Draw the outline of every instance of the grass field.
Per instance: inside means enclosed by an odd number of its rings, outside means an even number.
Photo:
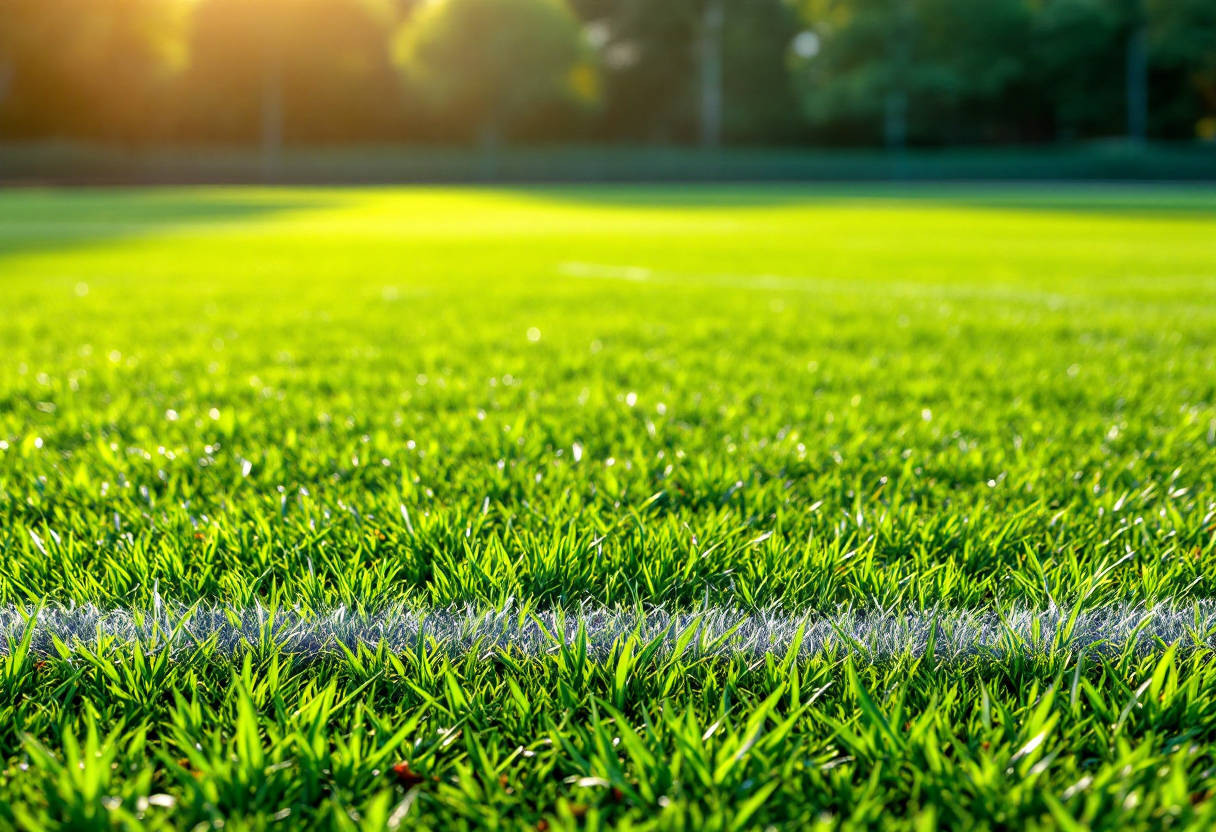
[[[1195,187],[997,187],[31,190],[0,195],[0,828],[855,829],[1210,829],[1216,817],[1216,189]]]

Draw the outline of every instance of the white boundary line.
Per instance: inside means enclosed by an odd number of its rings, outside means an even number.
[[[1062,609],[954,610],[907,612],[843,608],[833,613],[792,613],[779,610],[743,611],[718,607],[676,614],[660,608],[645,610],[615,610],[589,605],[567,611],[488,610],[471,606],[430,610],[399,606],[363,613],[340,607],[314,612],[285,609],[155,605],[153,611],[104,610],[94,606],[0,607],[0,654],[10,654],[29,634],[31,651],[39,655],[56,656],[60,648],[102,650],[140,645],[148,651],[186,652],[212,639],[220,655],[273,647],[295,656],[313,657],[381,644],[395,652],[416,650],[423,643],[455,655],[476,651],[488,657],[499,651],[534,657],[559,652],[561,642],[574,647],[583,632],[589,657],[604,659],[620,644],[635,636],[640,648],[657,640],[658,652],[668,656],[678,649],[688,656],[787,654],[797,639],[801,657],[830,653],[851,653],[867,660],[923,655],[932,642],[936,658],[952,660],[986,656],[1039,655],[1059,651],[1084,652],[1154,651],[1166,644],[1179,643],[1183,648],[1216,647],[1216,600],[1203,600],[1188,607],[1125,605],[1101,606],[1072,616]]]

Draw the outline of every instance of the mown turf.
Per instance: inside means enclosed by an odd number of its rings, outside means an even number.
[[[596,188],[533,190],[336,190],[26,191],[0,195],[0,605],[27,610],[49,603],[151,611],[163,603],[295,606],[303,615],[461,604],[487,609],[779,607],[792,612],[1043,609],[1192,603],[1215,596],[1216,190],[1195,188],[955,187],[910,189]],[[301,659],[263,643],[233,655],[211,643],[169,653],[100,637],[47,653],[12,642],[0,660],[0,825],[299,827],[708,828],[1209,828],[1215,821],[1216,658],[1205,645],[1077,652],[1062,645],[940,662],[934,649],[871,663],[859,652],[685,655],[622,639],[605,659],[577,636],[544,658],[431,644]]]

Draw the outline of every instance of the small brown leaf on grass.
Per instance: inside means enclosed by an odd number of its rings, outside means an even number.
[[[537,832],[548,832],[550,827],[547,820],[542,819],[538,822],[536,826]]]
[[[407,762],[401,762],[392,766],[391,771],[397,782],[407,788],[410,788],[425,782],[425,777],[412,771]]]

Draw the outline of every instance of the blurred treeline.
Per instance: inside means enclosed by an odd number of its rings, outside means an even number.
[[[0,0],[0,139],[70,138],[138,145],[152,142],[278,144],[583,140],[667,143],[921,145],[1040,142],[1119,136],[1182,139],[1216,137],[1216,0]]]

